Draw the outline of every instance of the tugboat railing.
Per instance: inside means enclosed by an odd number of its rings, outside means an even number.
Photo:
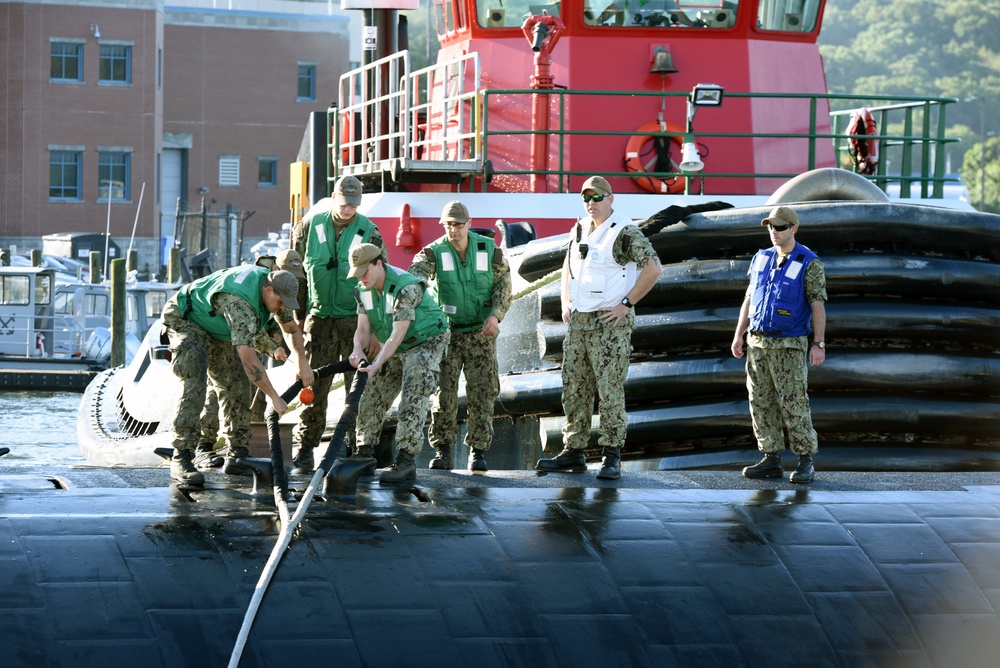
[[[573,136],[621,137],[626,141],[636,130],[585,129],[567,128],[567,105],[573,97],[575,106],[588,101],[605,106],[604,118],[616,119],[615,104],[621,100],[623,110],[642,98],[658,98],[661,110],[673,99],[687,100],[688,91],[626,91],[547,89],[483,89],[477,52],[410,73],[408,52],[402,51],[341,76],[338,105],[328,110],[328,174],[330,183],[342,174],[353,174],[385,189],[387,182],[452,183],[467,191],[486,191],[493,176],[506,176],[505,182],[534,176],[543,178],[550,192],[570,192],[570,176],[589,176],[591,172],[569,169],[567,144]],[[852,114],[865,106],[876,118],[882,157],[873,175],[864,175],[884,191],[891,183],[899,183],[901,197],[911,197],[916,186],[921,198],[942,199],[945,184],[956,180],[946,175],[946,145],[960,140],[946,136],[946,106],[959,101],[950,97],[866,96],[838,94],[726,92],[726,101],[772,99],[808,105],[807,131],[728,132],[696,131],[695,139],[803,140],[804,170],[781,172],[704,171],[696,173],[645,171],[641,176],[660,180],[686,177],[686,193],[697,179],[703,192],[705,180],[789,179],[808,169],[829,166],[830,146],[837,165],[850,167],[850,140],[865,141],[874,137],[850,134],[847,129]],[[546,169],[524,164],[502,164],[512,151],[512,142],[528,142],[539,133],[549,137],[553,164]],[[552,116],[549,129],[522,128],[505,116],[506,109],[531,109],[531,97],[542,93],[549,96]],[[606,177],[637,178],[634,172],[602,170]],[[679,140],[677,129],[643,134]]]

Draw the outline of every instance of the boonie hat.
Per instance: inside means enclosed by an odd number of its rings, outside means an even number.
[[[298,292],[298,281],[296,277],[288,271],[278,270],[269,274],[267,278],[267,282],[275,291],[281,299],[286,309],[297,310],[300,308],[297,298]]]
[[[340,178],[335,182],[334,192],[335,200],[338,205],[360,205],[362,199],[363,187],[360,181],[354,176],[348,175]]]
[[[768,217],[761,221],[761,225],[765,226],[771,223],[776,223],[780,225],[788,224],[791,225],[799,225],[799,220],[797,214],[791,208],[783,206],[778,206],[771,211]]]
[[[381,257],[381,250],[375,245],[368,243],[364,243],[359,245],[352,251],[350,259],[351,267],[347,277],[357,278],[366,272],[369,264]]]
[[[612,190],[610,185],[606,179],[600,176],[592,176],[585,181],[581,189],[581,195],[588,190],[592,190],[603,195],[612,195]]]
[[[279,270],[287,271],[297,278],[305,278],[306,275],[303,266],[302,256],[296,251],[292,249],[287,249],[278,253],[274,262],[274,267]]]
[[[440,219],[440,223],[451,222],[468,223],[470,216],[467,208],[461,201],[455,200],[447,203],[444,208]]]

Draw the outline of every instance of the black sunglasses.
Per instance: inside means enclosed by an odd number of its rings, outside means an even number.
[[[591,195],[584,194],[582,197],[584,202],[588,203],[592,201],[598,203],[602,202],[608,195],[601,194],[597,194]]]
[[[768,225],[772,229],[779,232],[785,231],[793,227],[793,224],[779,225],[775,225],[769,222]]]

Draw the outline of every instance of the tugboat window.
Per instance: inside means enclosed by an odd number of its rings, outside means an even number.
[[[757,23],[758,28],[762,30],[792,32],[810,32],[815,28],[820,4],[819,0],[761,0],[759,7]]]
[[[601,27],[638,27],[716,29],[729,29],[736,24],[738,1],[686,0],[586,0],[583,19],[586,25]]]

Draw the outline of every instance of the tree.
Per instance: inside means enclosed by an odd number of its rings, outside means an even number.
[[[1000,137],[992,136],[984,142],[977,143],[966,152],[961,174],[970,191],[970,201],[981,211],[995,213],[1000,213]]]
[[[991,111],[1000,98],[1000,0],[939,0],[929,3],[918,0],[828,0],[820,42],[830,92],[857,95],[910,95],[959,98],[960,102],[947,107],[948,132],[962,136],[962,143],[949,145],[951,162],[966,164],[973,159],[965,155],[981,142],[985,145],[986,166],[975,162],[974,172],[988,174],[1000,167],[998,151],[989,152],[989,132],[997,132],[996,117]],[[965,176],[971,192],[978,181]],[[975,194],[972,202],[980,203]]]

